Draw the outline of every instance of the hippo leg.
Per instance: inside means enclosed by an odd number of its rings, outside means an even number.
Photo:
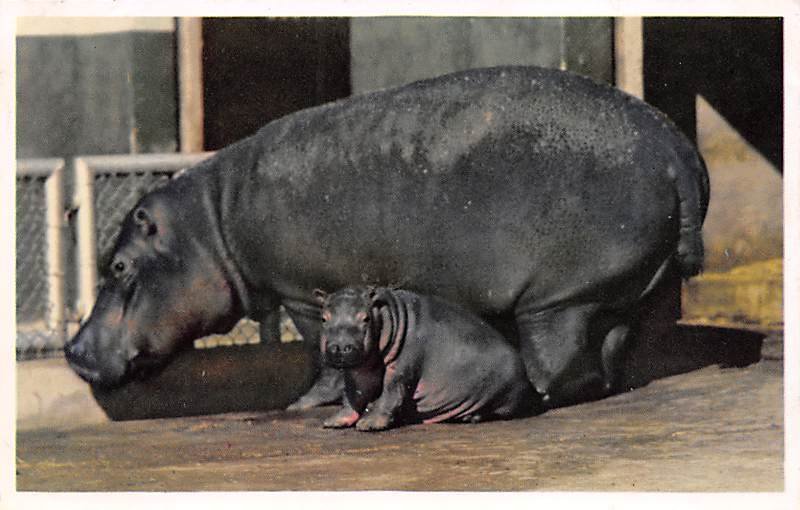
[[[345,400],[344,405],[333,415],[323,422],[323,427],[328,428],[345,428],[353,426],[357,422],[361,415],[358,411],[354,409],[346,399]]]
[[[591,303],[516,315],[519,328],[520,349],[528,377],[534,387],[542,396],[543,403],[549,407],[564,405],[606,395],[604,375],[599,353],[590,346],[589,329],[590,322],[601,306]]]
[[[343,428],[355,425],[371,401],[375,400],[381,394],[383,383],[383,360],[378,357],[360,367],[344,371],[345,390],[343,397],[343,404],[336,414],[332,416],[324,422],[323,426],[327,428]]]
[[[323,364],[319,346],[320,320],[312,318],[287,310],[303,340],[306,348],[312,358],[317,375],[315,381],[309,391],[287,407],[287,410],[305,410],[323,405],[337,403],[341,401],[344,389],[344,380],[341,371]]]
[[[280,310],[276,308],[265,313],[259,320],[259,329],[260,343],[264,345],[278,345],[280,342],[280,337],[281,333],[280,328]]]
[[[612,392],[619,377],[621,364],[622,354],[630,336],[630,326],[627,324],[619,324],[609,330],[603,342],[601,349],[601,356],[604,378],[604,388],[607,393]]]
[[[414,387],[414,384],[407,384],[397,377],[389,377],[385,379],[383,390],[379,397],[369,406],[364,414],[356,424],[356,429],[360,431],[378,431],[387,429],[395,425],[403,411],[405,406],[408,401],[407,394],[409,387]],[[387,366],[387,371],[390,370]]]
[[[472,414],[467,416],[466,416],[460,420],[464,423],[478,423],[484,421],[484,417],[482,415],[478,414]]]

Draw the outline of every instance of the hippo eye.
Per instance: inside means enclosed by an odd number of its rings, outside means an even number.
[[[112,266],[112,270],[115,275],[120,275],[124,273],[126,269],[126,265],[124,261],[119,260],[115,262],[114,262]]]

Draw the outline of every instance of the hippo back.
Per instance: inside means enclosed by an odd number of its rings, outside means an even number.
[[[486,315],[508,311],[524,293],[535,309],[614,286],[620,300],[633,301],[646,288],[657,268],[675,253],[680,234],[679,201],[674,172],[704,174],[703,168],[686,156],[688,143],[665,117],[649,106],[610,87],[567,73],[545,69],[508,67],[469,71],[348,99],[293,114],[270,123],[253,136],[224,150],[210,163],[219,179],[221,228],[247,286],[255,292],[273,291],[286,298],[305,300],[314,287],[335,288],[359,284],[400,286],[424,293],[438,294]]]

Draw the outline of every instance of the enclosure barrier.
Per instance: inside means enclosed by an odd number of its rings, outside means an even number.
[[[208,157],[211,153],[191,154],[154,154],[87,156],[74,159],[75,182],[73,206],[77,211],[77,226],[79,275],[77,313],[82,320],[88,317],[96,297],[97,289],[100,283],[98,275],[98,261],[112,249],[122,221],[125,215],[144,194],[167,181],[178,171],[193,165]]]
[[[17,328],[16,349],[18,358],[37,357],[62,348],[66,332],[65,262],[64,251],[64,209],[63,176],[65,163],[63,159],[24,159],[16,162],[16,316]]]
[[[87,319],[97,296],[97,290],[102,283],[98,268],[112,249],[124,216],[144,194],[171,179],[174,174],[209,157],[212,152],[188,154],[154,154],[87,156],[75,158],[71,167],[62,159],[27,159],[16,161],[16,348],[18,360],[60,354],[68,335],[74,334],[80,322]],[[246,319],[239,322],[228,334],[210,336],[196,340],[194,345],[198,348],[259,343],[259,324]],[[281,327],[281,342],[301,339],[286,313],[282,310]],[[72,202],[65,205],[65,172],[73,170]],[[69,225],[75,227],[72,236],[66,236]],[[66,220],[75,212],[74,225]]]

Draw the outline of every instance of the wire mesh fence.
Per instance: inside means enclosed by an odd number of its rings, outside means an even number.
[[[44,184],[47,177],[34,175],[23,175],[16,178],[16,257],[17,261],[16,270],[16,317],[18,322],[29,322],[46,317],[48,303],[47,298],[45,218],[45,201]]]
[[[60,159],[19,160],[16,172],[16,220],[15,224],[16,242],[16,319],[17,327],[16,350],[18,358],[40,357],[61,350],[65,336],[62,244],[63,226],[61,219],[63,212],[63,201],[62,176],[64,161]]]
[[[64,178],[65,162],[60,159],[35,159],[18,161],[16,181],[16,285],[17,359],[24,359],[60,355],[68,331],[74,333],[79,319],[87,316],[98,286],[102,284],[98,264],[103,262],[113,248],[123,219],[143,195],[169,180],[175,173],[208,157],[209,153],[197,154],[158,154],[81,157],[74,160],[76,197],[79,219],[75,236],[67,237]],[[259,323],[246,319],[241,321],[228,334],[208,336],[194,341],[195,348],[253,344],[260,342]],[[280,337],[283,342],[299,340],[300,336],[285,311],[281,310]],[[76,265],[66,265],[64,252],[75,253]],[[77,296],[67,295],[65,288],[77,285]],[[81,185],[81,178],[90,180],[90,186]],[[67,242],[70,238],[77,246]]]
[[[151,172],[137,172],[129,173],[123,172],[95,173],[94,186],[94,200],[96,223],[96,236],[98,260],[102,262],[106,260],[116,241],[121,223],[125,216],[142,196],[170,179],[172,172],[164,171],[153,171]]]

